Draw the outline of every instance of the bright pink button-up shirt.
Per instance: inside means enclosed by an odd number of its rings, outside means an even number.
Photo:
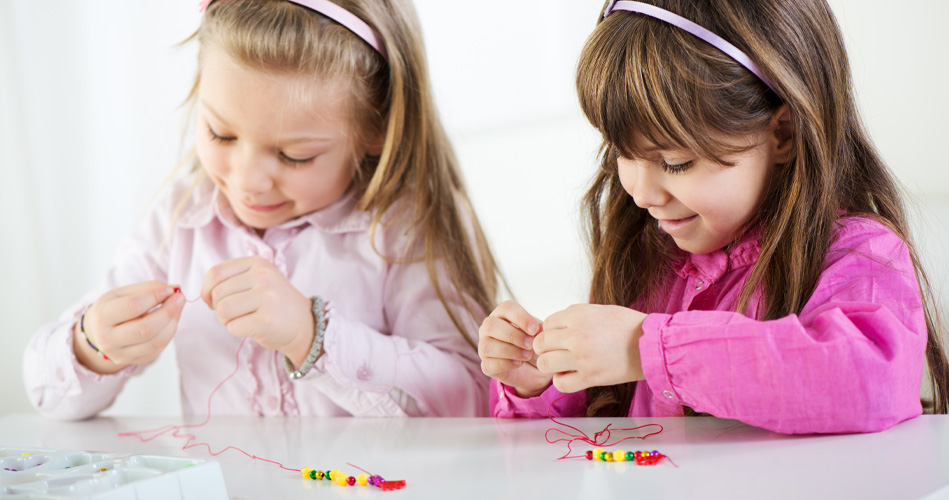
[[[211,412],[215,415],[434,416],[479,416],[487,414],[488,379],[482,374],[477,353],[456,329],[436,295],[423,262],[400,264],[385,261],[372,247],[369,239],[370,213],[354,210],[355,198],[348,193],[328,207],[267,230],[262,238],[238,221],[226,201],[208,180],[202,183],[175,219],[178,203],[190,182],[178,181],[139,228],[124,241],[104,282],[52,323],[42,326],[29,343],[24,360],[24,377],[29,398],[41,413],[60,418],[85,418],[108,408],[129,377],[145,367],[133,366],[111,375],[97,375],[78,363],[72,348],[72,329],[84,307],[109,289],[153,279],[180,285],[186,298],[198,297],[206,272],[214,265],[236,257],[259,256],[271,262],[306,296],[321,296],[329,302],[329,320],[324,341],[325,352],[306,376],[294,382],[287,377],[282,354],[262,347],[250,340],[237,352],[242,339],[231,336],[202,301],[185,304],[175,339],[183,413],[205,415],[211,390],[235,369],[235,354],[239,359],[239,371],[213,397]],[[403,226],[378,227],[375,234],[376,248],[384,255],[399,256],[406,242]],[[477,340],[478,321],[462,313],[469,338]],[[461,301],[443,286],[448,298],[457,306]]]
[[[647,316],[639,344],[645,381],[637,382],[628,416],[654,417],[682,415],[682,405],[723,418],[729,418],[782,433],[823,433],[879,431],[921,414],[920,393],[927,334],[919,287],[905,242],[879,222],[864,218],[842,217],[816,288],[800,314],[765,322],[754,318],[764,312],[756,297],[751,300],[750,317],[735,312],[741,290],[758,258],[758,240],[748,235],[731,250],[689,256],[678,268],[664,311]],[[547,417],[548,405],[553,416],[583,416],[587,397],[583,391],[565,397],[552,386],[537,398],[519,399],[511,389],[492,380],[491,403],[495,417]]]

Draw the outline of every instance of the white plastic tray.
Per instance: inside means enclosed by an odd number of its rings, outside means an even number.
[[[189,458],[34,448],[0,447],[0,498],[9,499],[78,500],[224,500],[228,498],[220,467],[217,462]]]

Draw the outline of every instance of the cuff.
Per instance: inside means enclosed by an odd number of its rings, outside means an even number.
[[[640,357],[645,380],[654,395],[656,405],[672,410],[676,409],[684,404],[681,400],[671,380],[671,376],[668,370],[662,336],[668,324],[672,319],[672,315],[666,314],[653,313],[648,315],[642,326],[643,334],[639,341]]]

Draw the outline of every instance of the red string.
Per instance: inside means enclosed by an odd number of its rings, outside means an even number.
[[[560,400],[568,396],[568,393],[550,403],[547,410],[548,418],[555,423],[559,425],[576,431],[579,434],[572,434],[557,428],[552,427],[547,429],[545,433],[545,439],[551,444],[566,441],[567,450],[564,455],[556,460],[575,458],[586,458],[585,455],[575,455],[571,456],[572,450],[572,443],[575,441],[581,441],[597,447],[609,447],[630,439],[639,439],[644,440],[648,437],[661,433],[664,429],[662,425],[653,423],[630,428],[615,428],[611,429],[612,424],[609,424],[600,431],[595,433],[592,439],[583,431],[575,427],[556,420],[551,413],[551,407]],[[658,427],[659,430],[640,436],[630,436],[624,437],[613,442],[608,442],[613,431],[619,432],[640,430],[648,427]],[[549,435],[552,431],[562,433],[565,437],[552,440]]]
[[[236,450],[250,458],[274,464],[284,470],[297,472],[301,470],[287,467],[278,462],[254,455],[234,446],[228,446],[216,453],[207,442],[194,442],[198,439],[195,434],[179,432],[185,428],[198,428],[207,424],[211,417],[211,402],[216,392],[239,371],[239,352],[248,339],[244,338],[241,342],[235,354],[236,365],[234,370],[213,389],[208,399],[207,410],[207,415],[204,421],[198,424],[168,425],[154,429],[119,433],[120,437],[135,436],[143,442],[147,442],[171,431],[173,437],[188,439],[181,449],[185,450],[196,447],[204,446],[212,456],[217,456],[230,449]],[[153,432],[153,435],[145,437]]]

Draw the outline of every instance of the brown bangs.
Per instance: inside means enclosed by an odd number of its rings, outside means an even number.
[[[780,103],[776,96],[770,102],[761,96],[774,95],[760,90],[764,84],[744,68],[714,47],[686,32],[658,20],[631,13],[615,13],[601,22],[590,37],[578,63],[577,86],[581,108],[589,121],[601,134],[606,145],[620,155],[631,159],[645,156],[647,148],[682,149],[723,164],[722,158],[746,149],[748,145],[736,145],[727,138],[746,135],[767,124],[772,112]]]

